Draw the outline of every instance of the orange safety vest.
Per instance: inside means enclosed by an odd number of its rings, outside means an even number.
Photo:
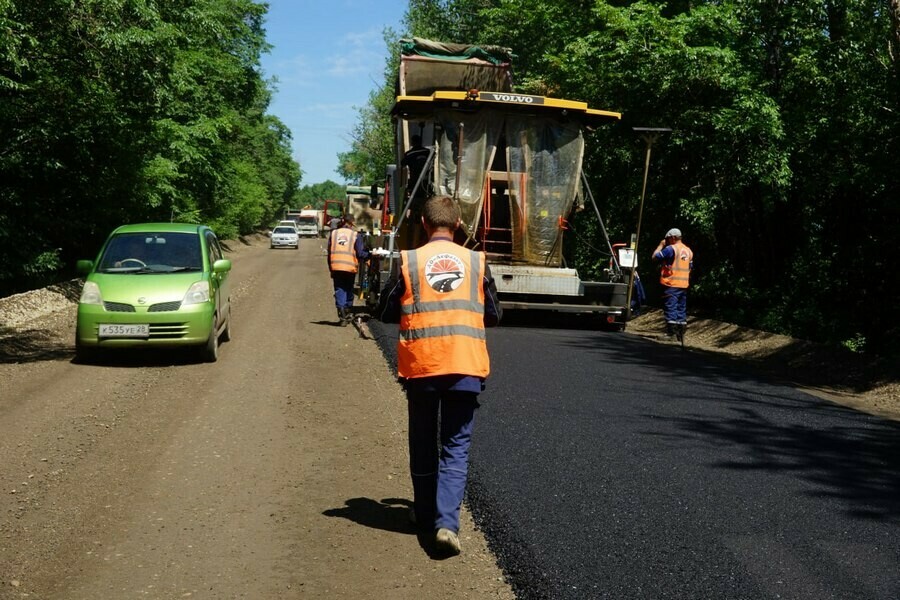
[[[343,227],[331,232],[329,246],[329,267],[331,271],[338,271],[352,273],[358,272],[358,261],[355,251],[357,232],[349,228]]]
[[[401,301],[398,353],[398,374],[405,379],[455,374],[486,378],[490,370],[484,324],[484,311],[485,297],[482,283],[485,271],[485,254],[467,249],[450,241],[433,241],[418,249],[401,252],[401,271],[406,286]]]
[[[660,282],[662,285],[679,288],[689,288],[689,277],[693,255],[691,249],[681,242],[677,242],[671,245],[674,251],[674,258],[672,264],[663,264],[661,269]]]

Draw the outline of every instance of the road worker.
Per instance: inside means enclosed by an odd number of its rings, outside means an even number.
[[[682,242],[682,234],[679,228],[672,228],[666,234],[653,253],[652,259],[660,264],[660,283],[663,289],[663,308],[666,321],[665,338],[669,340],[683,335],[687,322],[687,290],[689,286],[689,276],[693,266],[693,253],[689,247]]]
[[[345,326],[352,321],[352,309],[354,298],[353,288],[356,276],[359,269],[359,260],[368,259],[369,253],[365,248],[363,237],[358,234],[353,228],[354,220],[353,215],[348,213],[344,217],[341,226],[331,231],[329,237],[327,256],[328,263],[333,283],[335,303],[338,315],[339,325]]]
[[[420,248],[401,252],[399,274],[388,282],[375,313],[383,322],[400,322],[398,348],[398,374],[408,398],[408,439],[414,502],[411,518],[421,529],[434,537],[436,552],[456,556],[460,551],[459,533],[460,511],[467,479],[469,451],[478,399],[490,370],[484,327],[497,326],[502,315],[495,285],[483,253],[467,249],[453,242],[453,234],[461,223],[458,202],[447,196],[435,196],[425,201],[421,221],[429,240]],[[435,442],[440,438],[440,450]]]

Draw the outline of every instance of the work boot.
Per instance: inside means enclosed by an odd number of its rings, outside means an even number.
[[[340,308],[339,311],[340,324],[343,328],[343,326],[347,326],[350,322],[352,318],[347,308]]]
[[[435,542],[437,550],[441,553],[450,556],[454,556],[460,554],[461,550],[460,542],[457,533],[445,528],[441,528],[436,531]]]
[[[663,339],[666,341],[675,341],[675,324],[667,321],[665,331]]]

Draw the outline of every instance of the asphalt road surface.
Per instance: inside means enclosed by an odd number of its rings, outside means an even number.
[[[517,325],[488,330],[492,372],[477,415],[467,502],[519,599],[834,599],[897,600],[900,591],[900,425],[847,409],[744,372],[734,363],[616,333],[588,330],[576,324],[571,328],[539,328]],[[370,324],[390,361],[396,341],[396,326]],[[520,323],[540,323],[536,317],[525,317]]]

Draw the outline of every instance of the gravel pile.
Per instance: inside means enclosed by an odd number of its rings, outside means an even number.
[[[68,311],[76,305],[82,284],[82,279],[76,279],[43,288],[17,294],[0,299],[0,329],[16,328],[52,315],[60,311]]]

